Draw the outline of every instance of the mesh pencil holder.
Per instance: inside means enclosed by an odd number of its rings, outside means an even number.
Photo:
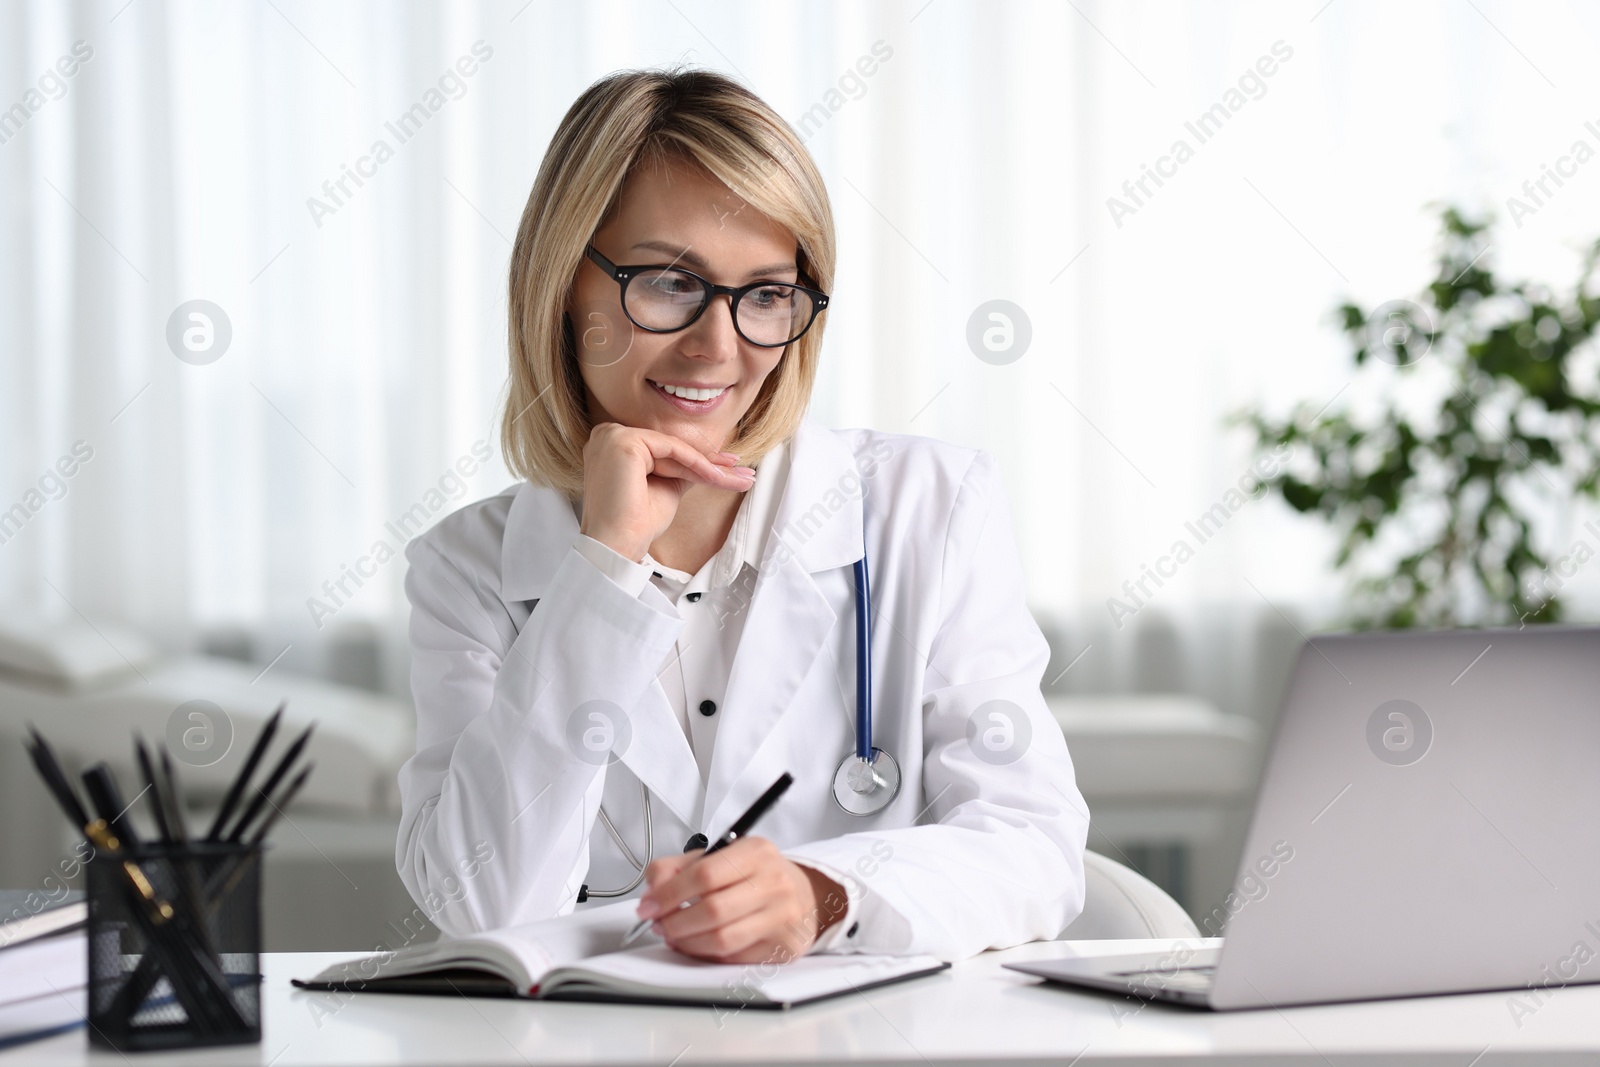
[[[125,1051],[258,1043],[261,1036],[259,953],[261,845],[196,842],[185,847],[149,843],[114,855],[99,850],[87,865],[89,908],[89,1038],[93,1044]]]

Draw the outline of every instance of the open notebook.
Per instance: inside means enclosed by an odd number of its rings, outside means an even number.
[[[651,935],[648,943],[619,952],[620,941],[636,918],[634,900],[580,910],[567,916],[335,963],[309,980],[293,980],[297,988],[348,991],[429,993],[529,997],[543,999],[784,1008],[940,971],[951,966],[931,956],[809,955],[781,965],[711,963],[680,955]]]

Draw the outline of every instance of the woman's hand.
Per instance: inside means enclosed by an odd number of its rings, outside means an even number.
[[[580,532],[601,542],[632,561],[641,561],[652,542],[670,527],[685,489],[694,483],[743,492],[754,486],[754,469],[738,465],[738,457],[728,452],[704,453],[678,437],[657,431],[610,422],[594,425],[584,449],[584,492]]]
[[[640,899],[639,918],[656,918],[653,928],[674,950],[693,956],[721,963],[787,962],[805,953],[816,939],[844,915],[848,902],[844,888],[824,875],[786,859],[769,839],[748,836],[706,857],[701,850],[654,860],[644,871],[650,889]],[[690,907],[678,909],[682,901],[695,901]]]

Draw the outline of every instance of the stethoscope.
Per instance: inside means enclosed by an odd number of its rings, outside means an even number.
[[[857,655],[855,749],[843,758],[833,780],[833,798],[840,809],[853,816],[869,816],[880,812],[896,798],[901,785],[901,773],[897,762],[890,753],[873,745],[871,670],[871,596],[865,545],[862,558],[853,564]],[[588,897],[607,898],[626,896],[643,882],[645,866],[654,858],[651,805],[648,788],[641,783],[641,801],[644,811],[646,855],[641,863],[601,807],[598,816],[626,859],[638,870],[636,876],[626,887],[601,892],[584,886],[579,895],[580,902]],[[705,847],[700,834],[691,839],[691,847]]]
[[[856,601],[857,688],[856,695],[855,751],[844,757],[834,777],[833,792],[835,801],[842,810],[854,816],[870,816],[882,810],[897,796],[901,783],[901,774],[897,762],[890,753],[873,745],[871,670],[870,586],[865,545],[862,558],[853,564]]]

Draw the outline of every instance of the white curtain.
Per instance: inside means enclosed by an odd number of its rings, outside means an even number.
[[[510,482],[494,444],[505,362],[505,287],[510,238],[550,133],[579,91],[610,70],[690,61],[738,76],[801,129],[829,184],[840,233],[841,264],[813,415],[824,422],[933,435],[992,450],[1003,462],[1036,611],[1057,637],[1061,688],[1196,687],[1248,705],[1229,642],[1260,620],[1308,628],[1338,605],[1327,532],[1272,501],[1249,502],[1201,546],[1184,529],[1234,486],[1251,461],[1246,438],[1222,420],[1243,406],[1360,399],[1331,308],[1412,296],[1430,276],[1437,202],[1499,212],[1490,259],[1509,272],[1569,283],[1582,244],[1600,234],[1600,161],[1588,164],[1519,227],[1505,220],[1505,201],[1580,138],[1600,147],[1595,64],[1600,12],[1584,4],[1438,3],[897,3],[368,3],[13,0],[0,14],[0,252],[0,512],[0,606],[125,620],[180,648],[210,641],[287,669],[322,670],[339,642],[378,634],[385,686],[403,692],[403,558],[366,562],[380,542],[398,553],[406,513],[431,521]],[[969,319],[993,299],[1022,308],[1032,341],[1013,363],[980,360],[968,342]],[[1125,619],[1107,607],[1183,538],[1196,550]]]

